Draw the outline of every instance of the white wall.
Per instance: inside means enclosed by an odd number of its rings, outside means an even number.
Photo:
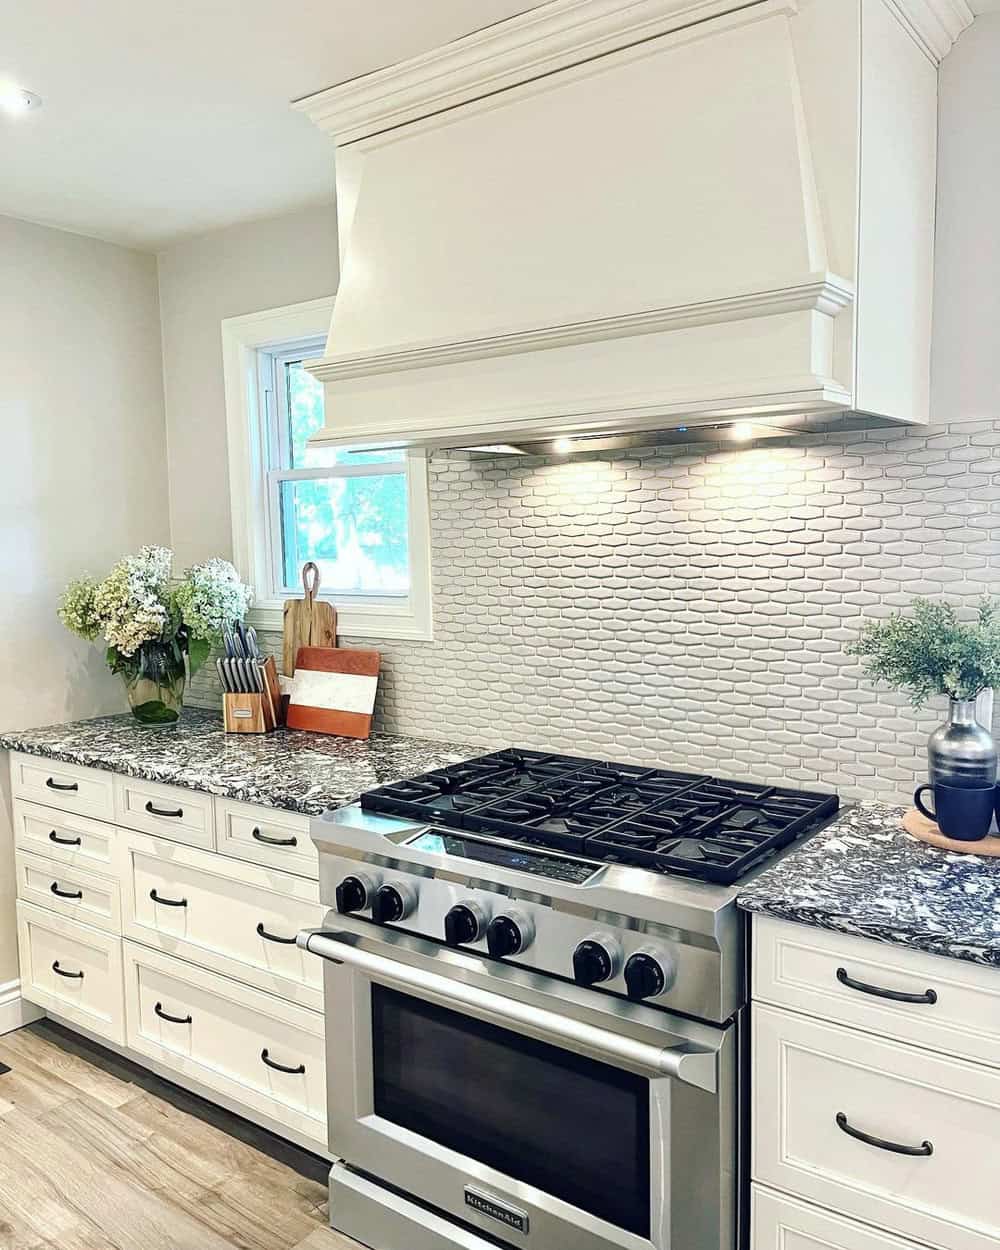
[[[1000,12],[979,16],[944,60],[940,69],[938,188],[931,410],[936,420],[1000,420],[1000,196]]]
[[[124,689],[104,666],[101,650],[72,637],[56,618],[57,599],[66,581],[83,572],[103,573],[120,555],[146,542],[168,542],[166,459],[156,269],[152,256],[8,218],[0,218],[0,421],[4,449],[0,462],[0,633],[0,722],[5,730],[64,721],[125,709]],[[15,974],[9,831],[4,806],[0,831],[0,984]]]
[[[232,555],[220,322],[225,318],[330,295],[335,291],[338,275],[336,214],[333,204],[271,219],[227,228],[180,244],[158,257],[169,456],[171,533],[179,567],[212,556]]]

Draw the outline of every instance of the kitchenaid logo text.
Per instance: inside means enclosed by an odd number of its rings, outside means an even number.
[[[528,1216],[525,1212],[503,1205],[482,1192],[467,1187],[464,1192],[466,1205],[514,1230],[527,1234],[529,1226]]]

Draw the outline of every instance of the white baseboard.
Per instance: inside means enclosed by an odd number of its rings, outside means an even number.
[[[44,1010],[30,1003],[21,996],[21,980],[16,979],[0,984],[0,1035],[10,1032],[45,1016]]]

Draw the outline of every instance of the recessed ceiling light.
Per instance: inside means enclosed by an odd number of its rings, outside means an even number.
[[[41,97],[22,88],[8,85],[0,87],[0,110],[10,116],[19,116],[41,106],[42,102]]]

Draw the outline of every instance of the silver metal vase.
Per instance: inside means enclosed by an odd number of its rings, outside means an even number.
[[[952,698],[949,704],[948,720],[937,728],[928,739],[928,771],[930,783],[960,788],[986,787],[996,783],[998,758],[996,746],[991,733],[976,720],[976,699],[961,700]]]

